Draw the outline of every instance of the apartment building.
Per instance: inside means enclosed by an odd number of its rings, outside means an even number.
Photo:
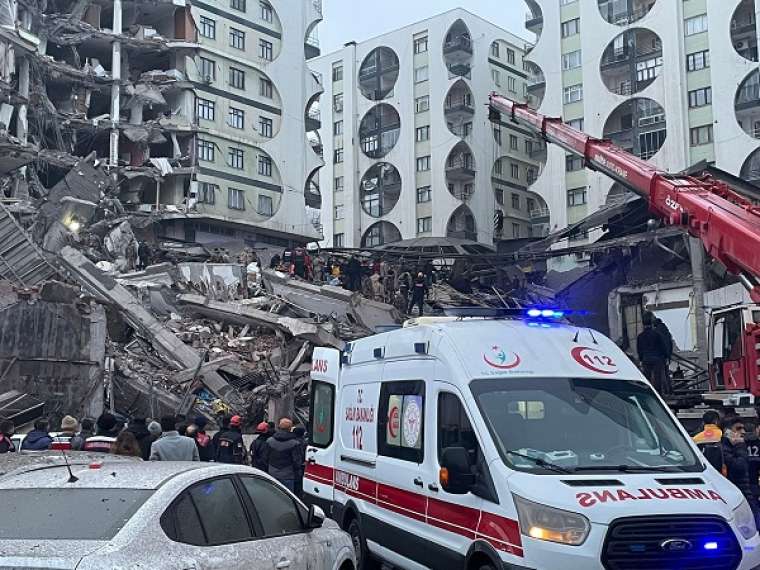
[[[609,138],[622,147],[672,173],[704,160],[751,181],[760,181],[760,75],[758,64],[756,13],[758,8],[752,0],[526,0],[530,10],[525,27],[536,34],[536,45],[527,56],[531,69],[529,90],[531,103],[549,116],[558,116],[594,136]],[[553,228],[576,222],[605,204],[625,199],[625,190],[602,175],[584,170],[582,161],[557,148],[549,148],[546,167],[533,189],[547,201]]]
[[[527,74],[522,61],[526,42],[463,9],[457,9],[360,43],[351,42],[338,51],[311,60],[308,65],[323,78],[324,91],[319,102],[322,124],[310,134],[315,152],[324,157],[326,165],[319,173],[326,246],[367,248],[414,237],[446,236],[478,241],[489,245],[543,235],[549,230],[546,204],[530,187],[540,174],[545,147],[528,132],[507,124],[491,124],[488,115],[488,94],[494,90],[522,101],[527,95]]]

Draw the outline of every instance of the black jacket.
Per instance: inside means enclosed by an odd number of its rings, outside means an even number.
[[[650,363],[663,362],[667,360],[669,351],[665,340],[661,334],[651,327],[647,327],[638,335],[637,342],[637,351],[639,359],[642,363]]]
[[[250,447],[251,465],[255,468],[259,469],[265,472],[268,472],[268,465],[265,459],[266,453],[265,449],[267,445],[267,441],[273,435],[270,433],[262,433],[253,441]]]
[[[15,452],[16,450],[15,446],[10,437],[0,433],[0,454],[11,452]]]
[[[245,464],[245,448],[242,434],[239,429],[231,428],[220,433],[216,443],[215,454],[215,462],[231,464]]]
[[[427,285],[426,281],[424,277],[416,277],[413,284],[412,292],[412,296],[414,299],[423,300],[427,292]]]
[[[268,468],[268,473],[280,481],[295,480],[300,477],[303,467],[303,449],[301,441],[294,433],[278,430],[273,436],[268,439],[265,449],[264,459]]]
[[[751,492],[756,499],[760,499],[760,439],[755,434],[747,435],[746,442],[746,446],[748,458],[748,468],[749,484]]]
[[[724,437],[722,440],[723,459],[727,472],[727,477],[742,493],[746,497],[750,497],[751,493],[749,473],[749,463],[746,443],[732,444],[728,438]]]
[[[214,458],[216,449],[212,438],[203,430],[196,432],[194,437],[199,454],[200,461],[205,462],[211,462]]]
[[[139,444],[141,452],[141,457],[146,461],[149,459],[152,440],[152,436],[144,423],[133,423],[128,426],[125,431],[133,434]]]

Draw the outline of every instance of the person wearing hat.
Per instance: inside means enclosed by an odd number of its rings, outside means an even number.
[[[245,446],[242,434],[242,419],[238,414],[230,418],[229,428],[221,433],[218,437],[215,458],[216,462],[231,464],[246,464],[246,453]]]
[[[195,427],[194,437],[201,462],[210,462],[214,457],[214,446],[211,437],[207,434],[205,430],[207,423],[206,417],[202,416],[197,416],[194,421],[194,423],[191,427]]]
[[[73,449],[73,442],[77,435],[78,422],[77,419],[69,415],[65,415],[61,422],[61,430],[58,435],[54,437],[50,447],[53,450],[64,450],[68,451]]]
[[[273,434],[268,423],[263,421],[257,425],[256,432],[257,436],[252,443],[250,447],[251,465],[256,468],[266,472],[268,471],[268,466],[264,458],[265,454],[263,449],[266,447],[267,441]]]
[[[141,453],[140,455],[143,460],[149,460],[150,450],[153,440],[151,434],[148,430],[146,423],[146,419],[142,417],[133,417],[125,431],[131,433],[135,438],[140,448]]]
[[[114,415],[109,413],[103,413],[98,418],[96,422],[97,430],[95,436],[88,438],[82,447],[82,451],[87,451],[105,453],[110,453],[112,446],[115,442],[119,431],[118,427],[118,423]]]

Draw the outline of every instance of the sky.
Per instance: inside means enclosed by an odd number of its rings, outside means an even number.
[[[525,16],[527,7],[522,0],[323,0],[323,21],[318,28],[320,46],[323,54],[335,51],[351,40],[360,42],[458,7],[462,7],[483,18],[524,38],[531,36],[524,28]]]

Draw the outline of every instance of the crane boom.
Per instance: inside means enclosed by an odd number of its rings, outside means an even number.
[[[584,158],[587,167],[603,173],[648,200],[651,212],[670,225],[685,227],[689,233],[701,240],[708,254],[725,265],[729,271],[739,276],[743,284],[747,287],[754,302],[760,302],[760,209],[725,184],[707,176],[699,178],[668,173],[624,150],[607,140],[594,138],[567,125],[559,118],[547,117],[522,104],[493,93],[490,97],[490,111],[492,120],[511,121],[539,135],[545,140]]]

